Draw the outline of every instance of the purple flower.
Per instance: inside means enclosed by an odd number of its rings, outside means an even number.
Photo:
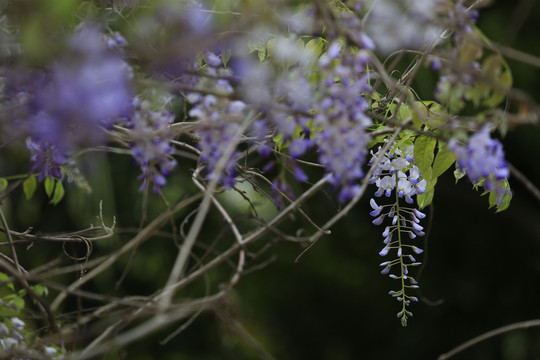
[[[294,167],[294,176],[296,179],[297,180],[301,182],[305,182],[308,180],[308,176],[305,173],[299,166],[295,164]]]
[[[374,195],[380,197],[384,193],[386,197],[394,199],[394,203],[390,205],[379,205],[374,199],[370,199],[370,204],[373,209],[370,213],[371,216],[379,216],[371,222],[376,225],[381,225],[387,216],[391,219],[391,225],[387,226],[382,234],[384,238],[383,242],[385,246],[379,254],[384,257],[394,248],[396,259],[383,263],[386,267],[380,273],[388,275],[391,266],[399,264],[401,275],[389,274],[390,278],[403,280],[401,290],[389,292],[396,300],[403,303],[403,307],[408,306],[413,297],[405,294],[406,287],[417,287],[414,279],[410,277],[408,267],[418,265],[413,256],[406,253],[410,250],[418,254],[423,251],[419,248],[404,243],[405,237],[400,235],[408,234],[410,239],[425,235],[422,227],[419,223],[426,215],[416,209],[401,205],[399,198],[403,198],[407,204],[414,204],[413,196],[420,194],[425,191],[426,181],[422,179],[418,169],[414,163],[414,145],[410,145],[403,151],[398,148],[389,153],[383,154],[380,147],[375,155],[372,150],[372,158],[368,163],[371,167],[379,159],[379,166],[373,170],[373,175],[369,182],[376,185],[377,189]],[[393,237],[394,232],[398,233],[397,237]],[[393,190],[397,191],[392,197]],[[405,286],[405,280],[409,283]],[[389,209],[384,211],[385,207]]]
[[[236,163],[239,154],[236,150],[227,158],[223,169],[218,173],[217,166],[223,155],[223,149],[227,148],[231,142],[237,141],[238,134],[240,127],[240,122],[244,117],[245,102],[237,100],[231,100],[227,95],[232,95],[234,90],[228,80],[223,79],[201,78],[194,86],[200,89],[201,93],[194,92],[186,95],[186,99],[194,104],[188,115],[198,120],[197,134],[200,139],[197,147],[201,150],[200,162],[206,165],[207,180],[215,179],[227,189],[235,185]],[[207,67],[200,70],[214,76],[231,76],[230,70],[221,68],[222,62],[220,57],[208,51],[206,55]],[[258,123],[255,127],[257,138],[264,137],[264,124]],[[203,95],[206,89],[220,93],[221,97],[210,94]],[[301,170],[296,173],[301,176]]]
[[[289,152],[293,158],[297,158],[302,155],[307,151],[310,146],[312,142],[308,139],[302,138],[297,138],[293,140],[292,141],[289,147]]]
[[[509,170],[504,158],[504,153],[502,145],[499,141],[490,137],[489,128],[486,124],[480,131],[470,137],[468,145],[466,146],[459,144],[456,139],[451,139],[448,144],[449,149],[456,155],[458,168],[466,173],[471,181],[476,184],[483,180],[483,184],[487,191],[496,191],[499,203],[507,190],[501,186],[501,181],[507,179],[509,175]]]
[[[416,209],[414,209],[413,212],[416,217],[420,219],[422,219],[426,217],[426,215],[418,210]]]
[[[383,214],[376,218],[372,221],[373,224],[378,225],[382,224],[382,223],[384,220],[386,216],[386,214]]]
[[[383,208],[383,207],[378,205],[373,198],[371,199],[370,200],[370,205],[373,209],[374,210],[370,212],[371,217],[372,216],[378,216]]]
[[[25,124],[20,128],[26,128],[27,133],[31,138],[27,144],[34,170],[39,172],[39,180],[49,176],[60,177],[59,166],[64,165],[67,157],[80,147],[99,144],[104,137],[103,127],[110,127],[119,118],[129,116],[131,96],[130,83],[131,69],[121,58],[109,51],[101,34],[95,26],[86,25],[72,35],[68,42],[69,46],[66,55],[53,66],[38,71],[20,68],[19,73],[6,75],[6,95],[15,100],[21,110],[14,114],[14,121]],[[45,154],[37,154],[42,150]]]
[[[42,181],[49,177],[60,178],[62,177],[60,167],[67,164],[68,154],[58,149],[53,143],[44,140],[36,139],[28,138],[26,140],[26,145],[27,149],[30,153],[30,160],[33,165],[31,170],[38,173],[38,181]]]
[[[379,253],[380,256],[386,256],[388,254],[389,250],[390,250],[388,246],[385,246]]]
[[[423,251],[423,250],[415,246],[413,246],[411,247],[413,251],[417,254],[421,254]]]
[[[365,72],[367,60],[364,54],[360,51],[354,54],[348,53],[344,54],[339,51],[339,46],[336,42],[330,45],[327,57],[322,57],[319,64],[323,71],[323,75],[319,83],[320,98],[315,106],[317,114],[314,118],[314,127],[324,129],[314,134],[314,140],[319,150],[319,161],[331,175],[329,182],[337,189],[341,189],[339,199],[341,203],[353,198],[359,189],[357,182],[365,175],[362,167],[367,153],[366,146],[368,139],[366,128],[371,125],[371,120],[364,114],[370,104],[363,94],[371,90]],[[341,56],[339,64],[334,66],[328,59]]]
[[[169,125],[174,121],[174,115],[164,108],[169,97],[164,96],[156,105],[147,100],[143,100],[139,97],[133,98],[133,103],[134,113],[127,122],[128,126],[131,130],[131,140],[130,145],[132,154],[135,159],[138,166],[140,166],[142,173],[138,180],[142,180],[141,191],[151,185],[153,193],[159,193],[160,189],[166,184],[166,176],[170,175],[177,163],[173,157],[174,149],[170,142],[174,138]]]

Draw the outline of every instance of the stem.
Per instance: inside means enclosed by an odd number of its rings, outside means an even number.
[[[402,297],[402,315],[401,322],[403,326],[407,325],[406,307],[406,303],[404,271],[403,253],[401,237],[401,221],[399,202],[399,193],[397,187],[398,181],[399,181],[398,177],[398,173],[396,170],[395,175],[396,184],[395,195],[396,212],[397,220],[398,250],[402,249],[400,256],[399,254],[399,259],[401,275]]]
[[[540,326],[540,319],[533,319],[535,320],[530,320],[516,323],[504,326],[490,331],[476,337],[462,344],[448,352],[439,356],[437,360],[443,360],[447,359],[468,348],[478,343],[488,339],[495,336],[508,332],[519,329],[524,329],[532,327]]]
[[[182,276],[186,268],[189,257],[203,224],[210,209],[210,205],[212,201],[212,195],[218,186],[219,176],[215,176],[210,182],[204,193],[204,196],[194,221],[181,247],[167,281],[165,288],[171,288]],[[218,162],[214,170],[216,174],[221,174],[234,151],[244,131],[253,120],[256,115],[252,112],[246,117],[235,135],[234,140],[229,143]],[[160,299],[160,305],[163,311],[171,302],[175,291],[169,291],[165,296]]]
[[[22,268],[19,263],[17,254],[13,241],[11,234],[9,230],[7,222],[5,218],[2,210],[0,206],[0,221],[2,225],[5,230],[5,233],[9,243],[12,254],[14,264],[18,272],[19,272],[22,276],[23,272]]]

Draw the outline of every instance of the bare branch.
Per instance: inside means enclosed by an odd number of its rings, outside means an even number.
[[[459,353],[468,348],[492,337],[496,336],[512,331],[520,329],[527,329],[527,328],[540,326],[540,319],[535,319],[516,323],[501,327],[497,329],[489,331],[470,340],[462,344],[448,352],[440,355],[437,360],[445,360]]]

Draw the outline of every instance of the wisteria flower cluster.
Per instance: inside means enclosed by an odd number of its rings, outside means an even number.
[[[20,71],[6,74],[5,96],[16,101],[10,105],[19,109],[13,120],[21,123],[21,131],[28,133],[27,148],[30,153],[34,171],[39,174],[39,181],[49,177],[61,178],[60,167],[66,164],[68,158],[79,147],[96,145],[104,139],[103,127],[110,128],[115,121],[121,117],[129,115],[131,98],[129,66],[120,58],[107,49],[103,36],[96,27],[88,26],[82,28],[72,36],[69,42],[69,55],[59,63],[44,70],[21,69]]]
[[[201,75],[198,79],[196,87],[201,91],[187,94],[187,100],[194,105],[189,112],[190,116],[198,121],[198,129],[197,134],[200,139],[198,146],[201,151],[200,162],[206,165],[207,179],[215,179],[227,189],[235,185],[236,163],[239,153],[235,150],[228,158],[223,169],[215,169],[223,155],[223,150],[232,142],[237,142],[240,136],[239,131],[243,117],[246,104],[239,100],[231,100],[230,96],[235,92],[227,77],[231,76],[231,70],[223,68],[221,57],[208,51],[205,55],[206,67],[200,69]]]
[[[169,176],[177,163],[173,156],[175,149],[170,143],[173,138],[173,134],[170,125],[174,120],[174,114],[165,109],[165,105],[170,97],[165,96],[161,96],[161,99],[147,99],[136,96],[133,100],[133,114],[129,119],[127,123],[131,131],[131,152],[142,172],[138,179],[143,181],[140,190],[152,186],[153,193],[159,193],[160,189],[166,184],[166,176]]]
[[[378,166],[374,171],[369,183],[375,184],[378,188],[374,195],[379,198],[383,194],[389,198],[395,189],[399,198],[404,198],[409,205],[414,203],[412,196],[425,194],[426,180],[422,178],[418,168],[415,164],[413,156],[414,150],[414,145],[410,145],[405,149],[405,154],[398,148],[394,150],[391,154],[380,154],[381,148],[380,146],[376,154],[371,151],[372,159],[367,163],[371,167],[378,157],[382,158]]]
[[[462,145],[454,138],[449,141],[448,146],[454,153],[457,157],[457,164],[460,170],[466,173],[473,184],[483,185],[488,192],[495,192],[498,205],[502,205],[503,200],[503,196],[508,194],[509,190],[504,186],[504,182],[509,176],[509,169],[506,163],[502,144],[496,139],[491,139],[489,126],[485,125],[480,130],[470,137],[467,145]]]
[[[377,153],[373,153],[369,165],[373,165],[380,157],[380,162],[373,172],[373,175],[369,182],[377,186],[377,190],[374,195],[379,198],[383,195],[389,199],[394,194],[393,202],[386,205],[380,205],[372,198],[370,204],[373,210],[369,214],[376,218],[371,222],[376,225],[381,225],[388,217],[390,224],[385,229],[382,234],[384,238],[384,247],[379,254],[384,257],[395,251],[396,258],[379,264],[383,267],[382,274],[389,274],[390,278],[400,280],[402,289],[388,292],[398,301],[402,303],[402,309],[397,315],[401,320],[402,325],[406,327],[408,318],[413,314],[405,308],[413,301],[418,301],[417,297],[407,294],[406,290],[418,288],[417,282],[409,273],[409,267],[421,265],[412,254],[419,254],[424,251],[416,246],[405,243],[405,234],[410,240],[426,235],[419,221],[427,216],[415,208],[400,205],[399,199],[403,198],[407,204],[414,204],[413,196],[425,193],[426,180],[422,177],[413,159],[414,145],[409,145],[404,153],[398,148],[389,154],[382,153],[380,146]]]
[[[322,57],[319,62],[323,75],[319,84],[320,96],[314,121],[315,128],[321,130],[314,136],[319,152],[319,161],[331,175],[329,181],[336,189],[340,189],[338,198],[340,202],[346,202],[355,196],[360,189],[357,181],[364,177],[363,165],[367,151],[367,142],[369,138],[365,130],[373,123],[365,113],[369,106],[369,101],[365,95],[370,92],[369,78],[366,72],[366,66],[369,60],[369,55],[362,50],[355,53],[349,53],[341,49],[341,44],[336,41],[330,45],[326,56]]]
[[[62,358],[62,354],[57,348],[50,346],[39,346],[42,348],[38,351],[36,347],[30,347],[23,334],[25,331],[25,322],[18,317],[14,316],[0,323],[0,351],[4,351],[14,355],[13,360],[21,360],[33,358],[48,359],[58,359]]]
[[[458,110],[463,107],[466,91],[474,86],[474,80],[480,71],[480,65],[478,61],[482,54],[481,46],[478,43],[478,38],[473,30],[473,26],[476,22],[478,17],[478,12],[471,8],[466,7],[462,1],[458,1],[455,5],[450,7],[447,14],[445,31],[451,34],[451,37],[457,46],[449,51],[443,50],[442,56],[453,65],[441,70],[441,57],[435,57],[432,63],[432,69],[442,71],[436,86],[435,91],[437,99],[454,110]]]

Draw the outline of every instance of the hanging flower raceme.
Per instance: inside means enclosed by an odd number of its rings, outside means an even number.
[[[504,153],[502,145],[499,141],[490,137],[489,127],[486,125],[479,131],[470,137],[467,146],[461,144],[455,139],[451,139],[448,144],[448,148],[457,156],[457,164],[460,170],[466,173],[473,184],[478,184],[483,185],[488,192],[495,192],[498,206],[503,205],[504,197],[511,192],[506,185],[506,181],[509,176],[509,170],[504,158]]]
[[[210,180],[216,178],[220,184],[227,188],[234,187],[238,152],[234,151],[228,158],[223,169],[217,169],[217,165],[223,155],[223,150],[227,148],[231,142],[236,141],[240,127],[240,122],[243,118],[245,103],[238,100],[233,100],[229,97],[233,94],[233,89],[230,83],[226,78],[231,76],[231,71],[222,67],[222,59],[218,56],[209,52],[204,56],[208,65],[200,70],[201,76],[196,81],[196,85],[201,91],[187,94],[186,99],[194,105],[189,112],[190,116],[198,120],[197,134],[200,139],[198,145],[201,152],[200,162],[206,165],[207,178]]]
[[[138,179],[143,181],[140,189],[141,191],[148,187],[152,186],[153,193],[159,193],[160,189],[166,184],[166,176],[169,176],[177,163],[173,156],[174,152],[174,148],[170,143],[173,138],[173,134],[169,125],[174,121],[174,115],[165,108],[169,98],[166,96],[155,96],[155,99],[151,100],[139,97],[133,98],[133,114],[127,122],[128,127],[131,129],[131,140],[130,144],[131,152],[142,172]]]
[[[28,137],[26,140],[26,147],[30,154],[30,162],[33,164],[32,171],[38,173],[38,181],[42,181],[48,178],[55,178],[60,179],[62,176],[60,167],[66,165],[68,161],[68,158],[65,152],[57,148],[55,144],[49,141]]]
[[[377,159],[381,160],[374,170],[370,182],[378,187],[374,195],[379,198],[383,195],[388,198],[392,198],[393,202],[386,205],[380,205],[372,197],[370,204],[373,210],[369,214],[376,218],[371,222],[376,225],[382,225],[386,220],[388,224],[382,234],[384,246],[379,255],[386,257],[396,256],[394,259],[385,261],[380,264],[383,268],[381,273],[387,275],[391,278],[400,280],[401,286],[399,290],[393,290],[388,293],[402,303],[402,309],[397,315],[401,320],[402,325],[406,326],[408,318],[413,314],[405,308],[413,301],[417,301],[417,297],[407,294],[408,290],[418,288],[417,281],[409,275],[409,267],[417,266],[421,264],[414,256],[423,252],[423,250],[414,245],[405,243],[406,235],[410,240],[426,235],[419,221],[427,216],[415,208],[399,204],[402,197],[408,205],[414,205],[414,200],[413,196],[425,193],[426,181],[421,176],[414,162],[413,155],[413,145],[406,147],[405,154],[399,149],[395,149],[392,153],[383,154],[380,147],[377,153],[373,153],[369,165],[373,165]]]
[[[331,175],[329,181],[335,188],[340,190],[339,197],[339,202],[346,202],[356,195],[360,188],[357,181],[365,176],[362,168],[367,152],[366,148],[369,138],[365,130],[372,124],[371,119],[364,113],[370,105],[364,94],[371,90],[365,69],[369,58],[367,52],[361,50],[355,53],[342,53],[340,43],[334,42],[329,48],[326,56],[321,58],[319,64],[323,72],[323,77],[320,82],[321,99],[318,103],[317,114],[314,118],[315,129],[323,129],[315,135],[315,141],[319,150],[319,161]]]
[[[67,55],[56,64],[48,68],[37,70],[22,68],[6,74],[5,96],[16,100],[17,109],[13,119],[28,136],[27,147],[30,152],[34,171],[39,172],[38,178],[42,180],[48,177],[61,177],[60,167],[66,164],[66,159],[82,146],[94,146],[101,143],[105,137],[103,128],[110,128],[115,121],[122,117],[129,116],[131,96],[130,84],[131,70],[122,58],[108,49],[103,38],[103,34],[94,26],[86,25],[72,35],[68,42]]]
[[[25,322],[16,316],[11,317],[4,317],[2,322],[0,320],[0,351],[4,354],[11,354],[11,359],[27,359],[31,358],[48,359],[60,359],[64,358],[64,355],[60,349],[56,347],[44,345],[34,341],[30,341],[28,334],[34,333],[25,328]],[[23,354],[25,356],[15,357],[15,354]]]

